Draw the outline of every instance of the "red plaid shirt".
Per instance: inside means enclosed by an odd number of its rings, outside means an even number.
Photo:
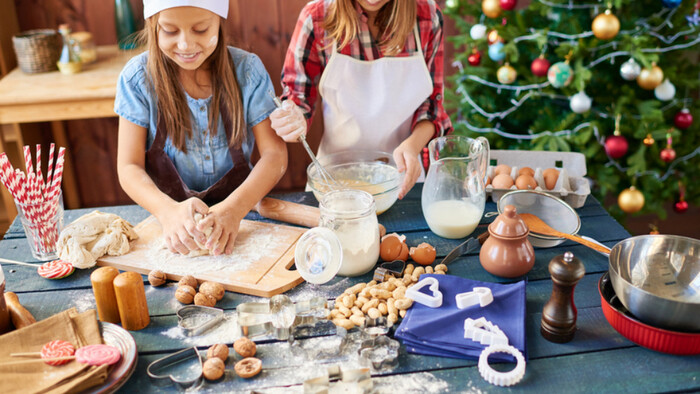
[[[310,126],[318,94],[318,83],[332,52],[332,47],[326,44],[327,40],[323,26],[327,10],[332,0],[315,0],[308,3],[300,13],[286,56],[282,72],[282,85],[289,88],[283,98],[292,98],[304,111]],[[444,56],[443,23],[442,14],[434,0],[416,0],[418,28],[425,60],[433,81],[433,92],[416,110],[413,118],[412,129],[418,121],[429,120],[435,125],[437,135],[443,135],[452,132],[452,125],[443,105]],[[360,35],[338,52],[360,60],[374,60],[382,57],[380,49],[372,38],[367,24],[368,16],[356,2],[356,8],[359,15],[360,27]],[[402,52],[395,56],[409,56],[417,51],[414,35],[410,33]]]

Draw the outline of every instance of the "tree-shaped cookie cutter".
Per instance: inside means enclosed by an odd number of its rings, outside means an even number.
[[[294,328],[305,325],[312,325],[319,321],[326,321],[329,313],[325,297],[316,297],[294,303],[287,295],[275,295],[267,302],[253,302],[240,304],[236,309],[238,323],[244,336],[251,337],[263,335],[270,335],[280,340],[292,340]]]

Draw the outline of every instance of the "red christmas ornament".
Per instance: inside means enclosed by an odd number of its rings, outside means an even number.
[[[532,61],[531,66],[531,70],[534,75],[540,77],[546,76],[550,66],[550,62],[542,56],[541,56]]]
[[[471,66],[477,66],[480,64],[481,58],[481,54],[478,50],[474,50],[472,54],[468,56],[468,61]]]
[[[627,153],[628,149],[628,143],[625,137],[620,135],[614,135],[609,137],[605,141],[605,149],[606,153],[610,158],[614,159],[618,159],[622,157]]]
[[[689,206],[687,202],[683,200],[680,200],[675,203],[673,207],[674,211],[678,213],[683,213],[687,211]]]
[[[693,121],[693,116],[687,108],[683,108],[681,111],[676,114],[674,119],[674,123],[676,127],[682,129],[686,129],[690,127]]]
[[[517,0],[500,0],[500,5],[503,10],[511,10],[515,8],[517,4]]]
[[[676,157],[676,153],[674,149],[669,146],[665,148],[660,152],[660,158],[667,163],[673,161]]]

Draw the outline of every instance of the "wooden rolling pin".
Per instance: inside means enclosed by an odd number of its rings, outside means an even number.
[[[277,199],[265,197],[253,208],[263,217],[306,227],[315,227],[319,225],[320,217],[320,212],[319,208],[302,204],[295,203]],[[379,223],[380,232],[380,236],[386,235],[386,230],[384,226]]]
[[[37,322],[29,311],[21,305],[17,296],[14,292],[6,292],[4,295],[5,300],[12,322],[16,329],[19,329],[30,325]]]

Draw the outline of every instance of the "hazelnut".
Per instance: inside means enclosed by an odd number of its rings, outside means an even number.
[[[203,368],[203,374],[206,379],[211,380],[216,380],[220,378],[224,375],[225,369],[225,364],[221,359],[217,358],[210,358],[205,361]]]
[[[212,307],[216,305],[216,299],[212,296],[201,293],[197,293],[194,297],[194,301],[195,305],[199,305],[203,306]]]
[[[180,286],[185,285],[193,287],[195,289],[197,289],[198,285],[198,283],[196,279],[191,275],[184,275],[180,280],[178,284]]]
[[[224,298],[225,290],[221,284],[214,282],[209,281],[205,281],[200,285],[199,292],[205,294],[209,295],[213,297],[218,301]]]
[[[166,283],[167,278],[166,274],[162,271],[158,270],[153,270],[149,272],[148,276],[148,280],[149,282],[152,286],[157,287],[162,285]]]
[[[255,343],[246,337],[241,337],[234,342],[233,346],[235,351],[240,355],[245,358],[254,356],[256,352],[256,347]]]
[[[217,358],[225,362],[227,360],[229,353],[229,347],[225,344],[216,344],[207,349],[207,359]]]
[[[234,369],[239,376],[243,378],[248,378],[252,377],[256,375],[261,371],[262,367],[262,362],[258,359],[253,357],[249,357],[242,360],[235,364]]]
[[[196,290],[192,287],[187,285],[182,285],[177,288],[175,294],[175,298],[180,302],[184,304],[191,304],[193,301],[196,294]]]

